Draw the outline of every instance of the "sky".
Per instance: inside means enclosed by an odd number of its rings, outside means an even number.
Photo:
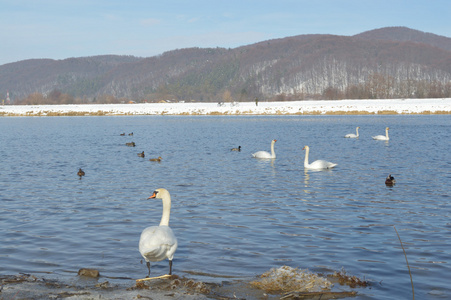
[[[216,47],[233,48],[267,40],[306,34],[329,34],[350,36],[366,31],[385,27],[400,26],[444,36],[451,37],[451,0],[276,0],[192,0],[188,1],[172,0],[0,0],[0,65],[30,59],[46,58],[59,60],[74,57],[83,57],[101,55],[130,55],[140,57],[150,57],[172,50],[193,47],[207,48]]]

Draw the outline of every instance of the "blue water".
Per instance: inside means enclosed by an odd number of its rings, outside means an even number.
[[[451,116],[393,116],[148,116],[84,117],[0,117],[0,274],[30,273],[39,276],[71,280],[80,268],[97,268],[104,277],[123,277],[122,281],[145,277],[147,269],[138,251],[139,234],[145,227],[158,224],[161,216],[161,200],[146,200],[155,188],[167,188],[172,197],[171,225],[178,239],[179,246],[175,255],[173,268],[175,275],[200,276],[203,281],[218,281],[229,277],[246,280],[283,264],[326,274],[341,270],[371,282],[371,287],[357,289],[359,296],[353,299],[412,299],[412,288],[405,258],[394,225],[401,237],[412,273],[416,299],[451,299],[450,271],[451,239],[450,203],[451,163]],[[304,171],[304,145],[310,145],[310,160],[323,159],[339,164],[331,171]],[[272,161],[251,159],[251,152],[269,150],[271,139],[278,139],[275,147],[277,158]],[[168,262],[152,263],[152,275],[167,274]],[[374,141],[371,136],[384,134],[386,125],[390,127],[390,142]],[[395,187],[385,187],[384,180],[390,172],[397,180]],[[345,134],[354,133],[356,125],[360,127],[360,139],[344,139]],[[84,169],[87,175],[80,180],[77,175],[78,168]],[[149,157],[163,157],[162,163],[150,162]],[[124,146],[132,140],[137,144],[135,148]],[[240,145],[241,153],[229,150]],[[145,150],[145,159],[136,155]]]

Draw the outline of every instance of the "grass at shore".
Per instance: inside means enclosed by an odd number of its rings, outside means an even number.
[[[113,116],[136,115],[211,115],[209,116],[216,115],[397,115],[401,114],[410,115],[442,115],[451,114],[451,111],[430,111],[428,110],[420,112],[404,112],[400,113],[393,110],[384,110],[373,112],[359,110],[347,111],[321,111],[317,110],[313,111],[305,111],[294,113],[283,111],[256,113],[251,110],[245,111],[223,111],[225,112],[215,111],[207,112],[200,110],[190,112],[172,113],[165,111],[141,114],[142,113],[120,113],[112,111],[105,111],[99,110],[94,112],[88,111],[28,111],[24,113],[0,112],[0,117],[38,116]]]

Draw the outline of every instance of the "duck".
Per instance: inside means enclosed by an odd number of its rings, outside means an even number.
[[[156,262],[168,259],[169,263],[169,275],[172,275],[172,261],[178,245],[177,239],[171,228],[169,226],[170,213],[171,207],[171,199],[170,194],[165,188],[159,188],[154,191],[152,195],[147,199],[162,199],[163,209],[162,215],[159,226],[151,226],[144,229],[141,234],[139,242],[139,251],[144,259],[145,259],[148,270],[148,277],[150,274],[150,262]]]
[[[158,158],[152,158],[148,160],[151,161],[161,162],[162,158],[160,155]]]
[[[272,159],[276,158],[276,155],[274,149],[274,145],[277,140],[275,139],[271,141],[271,153],[269,153],[265,151],[259,151],[251,155],[255,158],[261,158]]]
[[[231,151],[241,151],[241,146],[236,147],[238,148],[232,148]]]
[[[79,170],[77,173],[77,174],[80,178],[81,180],[82,176],[85,176],[85,173],[80,167]]]
[[[304,146],[303,150],[307,151],[305,152],[304,167],[307,169],[330,169],[336,166],[337,166],[337,164],[323,160],[317,160],[309,164],[308,159],[309,161],[309,146]]]
[[[125,136],[125,133],[121,133],[120,136]]]
[[[384,140],[388,141],[389,140],[389,136],[388,133],[389,127],[386,127],[385,131],[386,133],[385,137],[384,135],[379,135],[371,137],[375,140]]]
[[[132,136],[133,136],[133,132],[132,132],[127,135]]]
[[[390,174],[389,174],[386,179],[385,182],[386,185],[389,186],[393,186],[396,182],[395,178]]]
[[[136,146],[134,142],[129,142],[131,143],[126,143],[126,146],[133,147],[135,147]]]
[[[359,136],[359,131],[358,131],[360,127],[356,127],[356,134],[350,133],[351,134],[347,134],[343,137],[348,138],[358,138]]]
[[[142,151],[143,152],[136,154],[140,157],[145,157],[144,151]]]

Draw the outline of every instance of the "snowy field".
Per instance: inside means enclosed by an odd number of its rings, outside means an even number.
[[[213,103],[152,103],[130,104],[94,104],[72,105],[10,105],[0,106],[0,116],[44,116],[67,115],[159,115],[163,114],[172,115],[276,115],[303,114],[307,115],[314,114],[451,114],[451,97],[438,99],[394,99],[372,100],[346,100],[324,101],[301,101],[279,102],[259,102],[257,106],[255,102]]]

